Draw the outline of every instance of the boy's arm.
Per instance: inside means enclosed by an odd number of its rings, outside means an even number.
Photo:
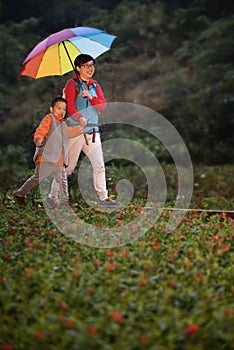
[[[83,128],[79,125],[75,127],[70,127],[66,126],[66,131],[68,135],[69,138],[73,138],[77,136],[78,136],[84,132],[84,128]]]
[[[43,145],[45,140],[45,138],[49,131],[50,125],[51,127],[52,120],[51,116],[47,115],[42,119],[42,120],[40,124],[36,130],[34,134],[34,143],[39,147]]]

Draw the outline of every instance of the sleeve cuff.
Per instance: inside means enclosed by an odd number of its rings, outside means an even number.
[[[81,119],[82,115],[80,112],[77,112],[73,114],[72,113],[71,118],[77,121],[79,121]]]

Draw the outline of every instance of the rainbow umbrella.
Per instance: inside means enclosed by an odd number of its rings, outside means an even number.
[[[19,79],[22,76],[29,76],[35,79],[48,76],[61,75],[76,69],[73,64],[75,58],[81,53],[90,54],[94,59],[110,49],[113,41],[116,37],[105,32],[99,29],[88,27],[77,27],[75,28],[71,28],[65,29],[51,35],[36,45],[23,62],[23,67],[19,75]]]

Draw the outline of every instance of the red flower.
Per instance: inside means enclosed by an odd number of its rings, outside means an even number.
[[[113,257],[114,253],[111,251],[107,251],[106,254],[108,257]]]
[[[140,286],[144,286],[148,284],[148,280],[146,279],[142,279],[138,281],[138,285]]]
[[[185,265],[185,267],[187,270],[191,268],[192,267],[192,263],[188,262],[186,262]]]
[[[116,236],[121,237],[123,234],[123,232],[119,231],[120,232],[116,232]]]
[[[3,258],[7,259],[11,257],[11,254],[7,253],[5,253],[4,255],[3,253]]]
[[[37,331],[36,330],[33,334],[35,338],[40,339],[42,339],[44,336],[45,335],[41,332]]]
[[[174,256],[171,254],[167,254],[167,258],[169,259],[173,259]]]
[[[161,245],[159,244],[154,244],[156,245],[152,245],[152,249],[155,250],[159,250],[161,247]]]
[[[74,321],[66,321],[65,323],[64,321],[64,325],[68,328],[74,328],[75,324]]]
[[[70,306],[66,303],[64,302],[61,302],[60,307],[65,310],[66,309]]]
[[[234,314],[234,310],[230,308],[231,309],[227,309],[226,312],[227,317],[230,321],[232,319]]]
[[[15,226],[13,226],[9,228],[9,233],[12,233],[17,230],[17,227]]]
[[[92,291],[90,288],[85,288],[85,293],[88,295],[92,295],[93,292]]]
[[[13,346],[12,345],[8,343],[4,343],[3,345],[2,343],[2,350],[13,350]]]
[[[184,330],[184,333],[187,334],[193,334],[198,332],[199,330],[199,326],[195,324],[193,324],[191,325]]]
[[[145,344],[148,343],[149,339],[150,338],[146,335],[144,334],[140,336],[140,339],[141,343]]]
[[[185,224],[189,226],[192,226],[192,222],[186,221]]]
[[[122,222],[120,221],[118,221],[115,226],[118,227],[120,227],[122,224]]]
[[[91,335],[95,335],[97,332],[97,328],[92,326],[88,328],[88,333]]]
[[[216,252],[216,253],[218,256],[222,255],[222,250],[220,249],[219,248]]]
[[[229,249],[227,245],[226,244],[222,244],[222,250],[223,252],[227,252]]]
[[[213,237],[214,241],[218,243],[220,242],[220,239],[217,235]]]
[[[109,271],[113,271],[115,268],[116,267],[112,264],[108,264],[110,263],[106,264],[106,270]]]
[[[30,240],[26,239],[25,242],[26,246],[28,246],[28,247],[33,245],[33,244]]]
[[[129,253],[125,250],[124,249],[121,253],[123,257],[127,256],[128,254]]]
[[[136,232],[138,229],[138,225],[136,224],[130,227],[129,228],[130,231],[132,232]],[[133,217],[133,219],[134,219],[134,218]]]
[[[202,276],[201,274],[197,274],[194,276],[194,280],[198,281],[201,280]]]
[[[16,222],[15,221],[15,219],[10,216],[8,216],[8,223]]]
[[[124,316],[119,312],[115,311],[111,313],[111,315],[116,322],[119,323],[123,322],[124,318]]]
[[[167,283],[169,287],[176,288],[176,286],[177,286],[175,282],[171,281]]]

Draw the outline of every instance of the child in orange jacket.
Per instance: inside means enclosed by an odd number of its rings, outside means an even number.
[[[19,205],[24,205],[27,194],[42,181],[51,175],[58,182],[60,189],[62,203],[64,204],[68,203],[68,191],[66,167],[68,166],[68,139],[78,136],[83,132],[83,128],[79,125],[75,128],[68,127],[65,122],[67,111],[67,100],[61,97],[55,97],[52,101],[50,108],[50,114],[47,114],[42,120],[34,135],[34,142],[36,146],[36,150],[33,158],[36,164],[34,174],[13,194],[15,199]],[[48,199],[48,204],[53,205]]]

